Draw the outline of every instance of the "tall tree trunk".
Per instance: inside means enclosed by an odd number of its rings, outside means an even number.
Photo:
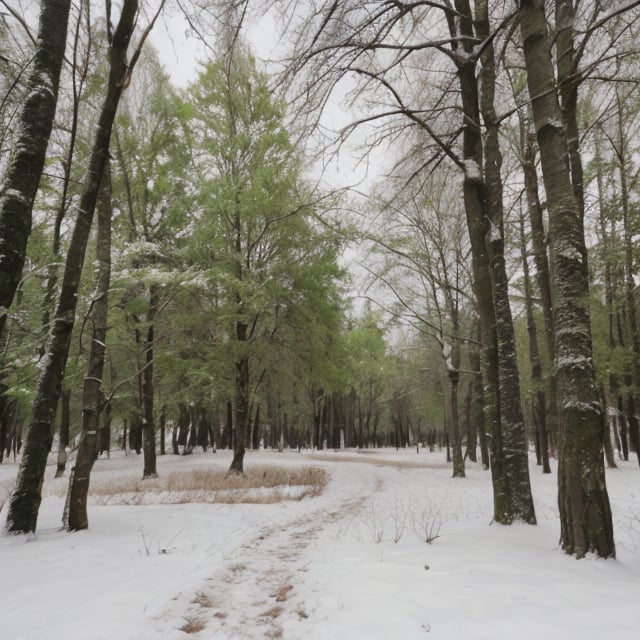
[[[260,404],[256,405],[256,410],[254,420],[252,436],[252,448],[257,451],[260,447]]]
[[[549,208],[551,263],[555,334],[559,424],[559,463],[558,476],[562,547],[568,553],[581,557],[592,550],[604,558],[615,556],[612,519],[605,479],[603,455],[603,419],[593,364],[589,307],[589,286],[586,265],[586,247],[582,230],[580,208],[576,203],[570,177],[566,135],[554,80],[543,0],[521,0],[519,14],[529,91],[540,152],[544,184]]]
[[[529,339],[529,356],[531,363],[532,402],[532,414],[540,456],[539,464],[543,466],[543,473],[551,473],[549,458],[548,436],[546,426],[546,402],[542,377],[542,368],[539,350],[534,312],[532,287],[529,270],[524,220],[523,213],[520,217],[520,243],[523,273],[527,327]]]
[[[465,478],[465,470],[464,459],[462,453],[462,447],[458,403],[458,396],[459,374],[458,369],[453,367],[448,370],[448,375],[450,383],[450,422],[452,438],[453,466],[453,477]]]
[[[477,0],[475,20],[478,38],[486,43],[481,54],[479,105],[485,127],[484,144],[484,176],[486,188],[485,215],[489,218],[491,227],[484,240],[488,243],[498,343],[500,398],[500,414],[504,452],[504,469],[509,487],[509,517],[534,524],[536,520],[529,475],[527,441],[522,406],[519,375],[516,356],[515,335],[509,298],[508,283],[504,255],[504,233],[503,188],[501,175],[502,157],[499,141],[498,122],[495,111],[495,64],[488,9],[488,0]]]
[[[42,0],[35,56],[27,84],[27,97],[20,115],[19,131],[0,192],[0,315],[0,336],[3,332],[8,310],[12,303],[20,280],[25,258],[27,243],[31,230],[33,205],[44,166],[46,152],[56,110],[60,73],[64,55],[71,2],[67,0]]]
[[[536,268],[536,280],[540,297],[545,329],[545,343],[550,363],[555,362],[555,350],[553,320],[553,306],[551,293],[550,274],[547,253],[547,246],[542,207],[539,199],[538,178],[535,159],[537,146],[535,140],[535,133],[531,131],[529,119],[520,114],[521,162],[525,185],[525,190],[531,228],[531,233],[534,263]],[[547,435],[547,439],[557,431],[557,409],[555,375],[552,367],[547,377],[548,403],[544,408],[544,414],[541,418],[544,422]]]
[[[234,455],[228,472],[242,475],[249,416],[249,357],[244,353],[236,362],[235,389],[235,432],[233,449]],[[246,323],[239,321],[236,325],[236,337],[241,349],[245,350],[247,346],[247,333],[248,327]]]
[[[578,224],[581,232],[584,236],[584,184],[582,160],[579,143],[580,139],[577,115],[578,105],[578,91],[581,80],[580,73],[576,66],[574,43],[575,13],[574,0],[555,0],[555,27],[556,65],[558,85],[559,104],[566,132],[567,142],[567,157],[569,161],[571,183],[579,213]]]
[[[91,53],[91,47],[87,47],[81,66],[78,60],[78,53],[82,23],[88,15],[89,8],[87,0],[83,0],[80,4],[73,39],[73,65],[71,77],[73,101],[71,109],[71,123],[69,129],[69,141],[65,156],[61,161],[63,173],[61,181],[61,191],[56,211],[53,228],[52,249],[52,259],[47,268],[47,275],[43,308],[43,338],[40,357],[44,355],[51,316],[54,309],[57,286],[60,268],[60,252],[62,224],[68,210],[70,202],[69,190],[70,186],[78,132],[78,125],[81,94],[87,78]]]
[[[89,163],[88,171],[66,260],[61,292],[54,318],[43,369],[38,380],[35,398],[25,440],[25,454],[22,458],[15,489],[11,497],[7,521],[7,530],[14,533],[35,531],[41,498],[41,488],[45,469],[52,423],[55,415],[71,339],[77,305],[79,284],[89,235],[101,180],[108,155],[111,131],[119,100],[129,72],[127,61],[127,49],[133,30],[138,7],[138,0],[125,0],[118,26],[114,34],[110,54],[110,69],[107,95],[100,114],[98,127]]]
[[[102,180],[97,208],[97,220],[98,224],[96,257],[98,264],[98,270],[96,290],[89,318],[92,325],[92,337],[87,372],[83,383],[82,412],[82,420],[79,445],[75,465],[70,479],[68,503],[68,521],[63,523],[68,530],[80,530],[88,528],[87,499],[89,488],[91,471],[98,452],[100,427],[99,421],[103,396],[101,390],[104,367],[106,344],[108,308],[108,293],[110,285],[111,259],[111,187],[110,164],[107,160]]]
[[[159,421],[160,441],[160,455],[166,455],[166,405],[162,404],[160,411]]]
[[[447,12],[454,53],[463,53],[456,60],[463,115],[464,202],[471,245],[474,286],[482,332],[486,416],[491,426],[491,465],[494,500],[494,519],[502,523],[510,523],[515,519],[536,522],[529,483],[524,425],[519,394],[519,384],[515,359],[513,332],[503,260],[501,254],[502,234],[493,227],[494,213],[489,206],[497,202],[502,207],[499,177],[500,160],[496,126],[489,140],[490,150],[485,162],[480,122],[480,101],[476,68],[474,20],[468,0],[455,0],[456,17]],[[483,55],[483,86],[482,104],[490,125],[493,109],[493,73],[491,56]],[[491,253],[495,254],[496,260],[492,262]]]
[[[144,461],[143,478],[150,478],[157,477],[156,454],[156,441],[154,411],[154,323],[159,301],[157,285],[151,285],[149,289],[149,305],[147,310],[146,319],[148,324],[144,344],[144,366],[142,374],[142,434]]]

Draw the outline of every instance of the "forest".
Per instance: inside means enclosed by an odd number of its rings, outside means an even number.
[[[465,461],[480,462],[491,477],[495,522],[536,524],[530,473],[551,473],[550,459],[557,458],[561,548],[570,555],[616,557],[605,471],[619,460],[640,459],[640,340],[637,278],[640,229],[640,103],[637,48],[640,0],[394,0],[201,2],[197,0],[41,0],[40,4],[1,0],[0,16],[0,461],[19,461],[18,477],[8,505],[7,533],[35,532],[47,458],[57,456],[58,474],[70,474],[65,521],[68,531],[88,528],[87,496],[94,460],[120,449],[140,453],[142,478],[157,476],[157,457],[231,448],[230,474],[242,474],[247,449],[445,448],[453,477],[465,477]],[[173,23],[203,52],[181,75],[163,64]],[[255,54],[253,39],[262,29],[274,52],[269,61]]]

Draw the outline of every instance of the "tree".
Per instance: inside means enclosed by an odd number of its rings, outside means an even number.
[[[327,91],[331,91],[348,73],[362,80],[355,97],[371,96],[379,111],[366,114],[348,127],[343,137],[366,123],[379,122],[375,145],[400,138],[409,125],[418,131],[409,161],[405,157],[397,165],[410,168],[410,178],[421,179],[442,162],[449,162],[463,173],[463,199],[471,250],[474,289],[481,326],[487,431],[491,434],[495,520],[506,524],[518,519],[534,524],[535,514],[530,486],[525,431],[520,396],[513,327],[503,253],[501,162],[494,105],[493,41],[510,21],[509,17],[496,26],[489,25],[487,3],[477,2],[475,16],[468,0],[457,0],[453,3],[391,3],[385,2],[325,3],[304,24],[303,48],[294,68],[306,70],[308,81],[301,94],[310,103],[324,105]],[[481,84],[476,74],[479,62],[483,64]],[[425,70],[437,66],[439,73],[433,77]],[[318,73],[308,73],[312,64]],[[435,60],[442,53],[446,61]]]
[[[549,228],[555,335],[559,425],[559,499],[562,547],[568,553],[581,557],[592,550],[604,558],[615,556],[612,520],[605,480],[602,446],[603,438],[603,418],[593,365],[589,307],[589,290],[586,249],[580,207],[576,201],[568,163],[567,134],[560,109],[551,60],[544,4],[538,0],[523,0],[518,9],[527,75],[527,81],[540,153],[542,170],[549,211]]]
[[[106,96],[101,111],[86,178],[72,237],[67,253],[61,291],[54,316],[52,329],[45,356],[45,364],[38,379],[37,388],[25,439],[24,451],[19,470],[16,485],[11,497],[6,527],[10,533],[25,533],[35,531],[41,498],[41,487],[50,443],[52,422],[56,411],[74,323],[77,304],[77,295],[87,242],[102,178],[109,151],[111,132],[120,97],[139,54],[132,57],[128,64],[127,52],[138,11],[138,0],[125,0],[116,30],[111,38],[109,79]]]
[[[462,217],[457,210],[459,202],[443,175],[435,173],[422,186],[421,192],[411,197],[397,195],[386,208],[386,222],[380,235],[374,240],[386,256],[386,274],[378,273],[398,301],[396,313],[409,322],[421,334],[435,345],[448,381],[447,408],[446,414],[451,438],[454,477],[465,477],[465,469],[462,447],[462,430],[459,396],[464,338],[463,327],[464,321],[472,316],[473,303],[464,292],[470,288],[471,275],[465,267],[470,250]]]
[[[284,104],[274,98],[267,84],[268,77],[258,70],[256,62],[241,43],[233,40],[225,54],[219,61],[207,63],[190,89],[185,107],[193,152],[195,178],[193,228],[189,253],[192,264],[202,270],[207,282],[208,294],[215,303],[218,326],[215,332],[221,341],[219,351],[226,354],[228,387],[233,398],[234,456],[229,472],[242,473],[245,449],[250,428],[252,398],[265,374],[259,360],[287,322],[295,321],[297,308],[313,286],[311,266],[323,262],[325,253],[335,254],[331,238],[325,241],[314,227],[314,219],[323,205],[324,196],[312,194],[304,185],[297,151],[284,124]]]
[[[156,329],[161,314],[187,278],[183,272],[186,266],[181,259],[182,242],[180,236],[187,223],[188,218],[185,194],[185,174],[188,151],[180,134],[181,125],[179,100],[153,49],[147,49],[141,58],[131,92],[126,95],[115,125],[115,164],[116,202],[122,213],[116,225],[120,237],[117,248],[118,268],[114,279],[122,292],[119,305],[124,311],[125,323],[134,337],[138,350],[134,373],[139,417],[141,421],[144,462],[143,478],[156,477],[156,422],[154,413]]]
[[[27,242],[31,229],[31,219],[33,204],[43,170],[47,146],[52,127],[56,107],[60,75],[64,55],[69,14],[71,4],[70,0],[42,0],[36,50],[31,71],[29,75],[27,97],[22,109],[19,130],[12,156],[0,189],[0,288],[0,334],[3,333],[8,311],[19,283],[25,258]]]
[[[108,305],[111,265],[111,185],[110,164],[107,159],[97,207],[98,211],[98,227],[96,239],[96,257],[98,264],[95,294],[92,301],[89,319],[91,326],[91,343],[87,371],[83,384],[81,436],[74,467],[70,476],[68,495],[68,521],[63,523],[71,532],[88,528],[87,498],[92,467],[98,452],[100,431],[99,421],[103,403],[102,384],[106,346]]]

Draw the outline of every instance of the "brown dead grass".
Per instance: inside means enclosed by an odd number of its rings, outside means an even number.
[[[185,633],[197,633],[203,630],[207,625],[202,620],[195,618],[188,618],[186,623],[179,629]]]
[[[320,468],[311,466],[296,468],[272,466],[258,466],[248,469],[244,475],[229,475],[226,471],[218,469],[192,469],[181,471],[174,471],[162,476],[143,480],[136,476],[130,475],[93,483],[89,494],[97,504],[121,505],[156,504],[213,503],[237,504],[242,503],[272,504],[286,500],[298,500],[319,495],[325,488],[328,478],[327,472]]]
[[[213,601],[210,596],[202,592],[197,592],[192,601],[193,604],[196,604],[204,608],[212,608],[215,606]]]
[[[271,597],[275,597],[276,602],[282,602],[287,600],[289,592],[293,589],[293,585],[287,584],[279,588],[277,592],[271,594]]]
[[[284,609],[282,606],[277,605],[260,614],[262,618],[270,618],[274,619],[278,617],[283,613]]]

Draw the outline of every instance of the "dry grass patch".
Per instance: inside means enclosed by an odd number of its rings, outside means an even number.
[[[229,474],[221,469],[194,469],[172,472],[155,478],[145,479],[130,475],[93,483],[90,492],[91,498],[99,504],[122,505],[155,504],[212,503],[247,503],[268,504],[317,496],[324,490],[328,478],[326,470],[312,466],[296,468],[273,466],[257,466],[248,469],[244,475]]]
[[[228,572],[236,574],[236,573],[240,573],[246,570],[247,566],[245,564],[239,563],[235,563],[237,564],[233,564],[228,567]]]
[[[288,597],[288,593],[293,589],[292,585],[288,584],[283,586],[279,588],[277,592],[271,594],[271,597],[275,597],[276,602],[286,601]]]
[[[196,604],[204,608],[213,608],[214,606],[213,600],[206,594],[202,592],[197,592],[192,601],[193,604]]]
[[[179,629],[185,633],[197,633],[205,628],[206,624],[202,620],[195,618],[188,618],[186,623]]]
[[[282,606],[277,605],[269,609],[261,614],[261,618],[270,618],[274,619],[278,617],[283,613],[284,609]]]

